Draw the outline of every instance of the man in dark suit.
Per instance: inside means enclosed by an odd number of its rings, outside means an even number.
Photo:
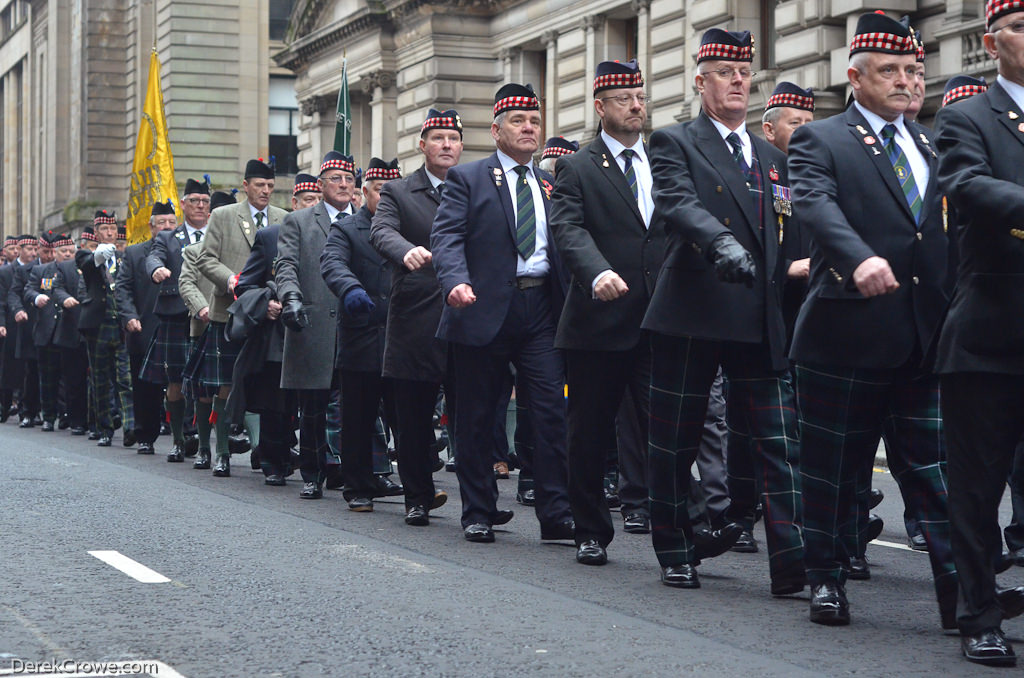
[[[494,542],[493,526],[509,522],[513,512],[497,510],[497,486],[493,471],[495,412],[505,384],[509,361],[515,365],[517,383],[529,397],[530,417],[535,440],[533,463],[536,511],[543,540],[567,540],[575,538],[567,491],[566,433],[563,359],[553,344],[558,316],[564,296],[557,255],[547,226],[552,177],[532,166],[542,131],[538,100],[531,88],[510,82],[496,92],[491,133],[498,149],[491,157],[448,171],[445,193],[431,232],[431,248],[445,304],[436,336],[452,344],[456,389],[455,430],[464,537],[473,542]]]
[[[1006,603],[1007,591],[998,589],[992,567],[1000,551],[998,508],[1017,445],[1024,434],[1024,382],[1024,316],[1020,313],[1024,302],[1024,230],[1020,229],[1024,198],[1020,170],[1024,155],[1024,5],[1018,0],[990,0],[986,7],[985,50],[998,64],[998,79],[985,92],[942,109],[937,116],[940,185],[960,218],[958,283],[938,342],[936,370],[941,374],[943,419],[948,447],[949,507],[953,553],[960,580],[956,621],[961,633],[962,651],[968,660],[990,665],[1015,665],[1015,652],[1001,631],[1001,621],[1020,611]]]
[[[40,263],[48,263],[52,260],[52,247],[40,248],[40,239],[29,235],[19,236],[19,256],[14,263],[13,278],[7,295],[7,308],[13,315],[15,323],[14,341],[14,356],[21,368],[21,377],[18,384],[20,390],[19,405],[20,428],[32,428],[39,413],[38,363],[33,338],[36,316],[36,308],[30,304],[25,306],[23,297],[32,269]],[[40,249],[45,249],[48,261],[41,262],[39,258]]]
[[[649,411],[650,341],[640,327],[662,263],[666,241],[661,221],[653,221],[654,208],[650,165],[641,135],[647,118],[643,76],[636,62],[609,61],[598,64],[594,84],[594,107],[601,120],[601,132],[586,149],[559,159],[551,203],[550,228],[558,251],[572,275],[554,344],[565,352],[568,393],[568,426],[569,498],[575,523],[576,559],[582,564],[602,565],[607,562],[606,548],[615,535],[603,487],[606,459],[616,448],[616,414],[627,390],[641,427],[640,440],[646,440]],[[628,457],[629,448],[619,451],[620,472],[646,488],[646,449],[638,449],[639,458]],[[646,502],[623,513],[627,528],[650,526]]]
[[[398,467],[405,491],[406,525],[425,526],[429,524],[429,511],[440,507],[448,498],[444,492],[435,492],[432,475],[436,454],[432,448],[436,441],[432,420],[442,381],[450,406],[454,401],[454,389],[449,389],[448,344],[434,336],[444,304],[433,265],[430,247],[430,232],[449,170],[458,163],[463,148],[461,119],[456,111],[430,109],[421,128],[419,148],[425,163],[411,176],[385,184],[371,224],[370,239],[372,245],[393,267],[385,335],[382,375],[394,381],[396,421],[401,437],[398,447]]]
[[[323,199],[314,206],[291,213],[282,222],[278,242],[278,258],[275,277],[282,306],[281,319],[286,328],[280,388],[297,390],[301,410],[300,433],[300,468],[304,485],[299,497],[319,500],[327,476],[326,459],[328,452],[326,415],[332,389],[336,388],[337,301],[320,275],[320,257],[324,249],[331,224],[354,213],[350,204],[355,182],[354,159],[331,149],[324,157],[320,169],[318,183]]]
[[[139,375],[154,383],[166,385],[166,405],[172,437],[172,447],[167,456],[167,462],[182,463],[185,456],[184,423],[186,401],[182,391],[182,372],[186,362],[190,344],[190,316],[180,294],[178,285],[182,261],[182,250],[190,244],[201,243],[209,219],[211,202],[208,178],[202,183],[190,178],[186,180],[181,206],[184,218],[183,223],[170,230],[156,232],[152,246],[144,264],[146,274],[154,284],[158,285],[155,312],[158,323]]]
[[[60,351],[60,375],[64,385],[65,411],[60,413],[62,417],[66,416],[71,435],[84,435],[86,431],[88,408],[87,368],[88,362],[86,348],[78,329],[78,323],[81,307],[76,297],[80,276],[74,259],[76,252],[74,241],[66,234],[54,242],[56,276],[52,283],[52,288],[49,294],[59,311],[52,344]]]
[[[14,357],[16,342],[7,340],[8,334],[14,335],[14,327],[13,314],[7,309],[7,298],[15,271],[14,264],[18,254],[17,237],[12,235],[5,238],[3,252],[3,260],[0,266],[0,324],[3,328],[0,338],[0,382],[0,423],[5,423],[10,415],[16,387],[15,373],[19,366]]]
[[[389,181],[401,178],[397,158],[390,163],[372,157],[363,177],[364,206],[353,216],[333,223],[320,261],[321,273],[328,288],[341,302],[338,325],[339,338],[338,367],[341,390],[341,470],[344,483],[344,496],[351,511],[366,512],[373,510],[373,498],[380,494],[379,482],[373,472],[373,439],[380,407],[393,411],[393,390],[391,381],[381,375],[391,271],[391,264],[372,248],[369,239],[372,217],[378,205],[381,189]]]
[[[40,237],[41,260],[30,272],[23,293],[23,308],[32,308],[35,314],[35,320],[31,338],[34,346],[38,368],[38,388],[43,432],[53,432],[58,415],[58,395],[61,371],[60,349],[53,344],[59,315],[59,308],[52,296],[53,287],[57,276],[57,249],[54,243],[64,235],[50,231]],[[74,254],[73,244],[68,240],[69,247],[64,247],[61,253],[63,261]],[[49,262],[43,262],[43,258],[49,258]]]
[[[665,585],[686,588],[700,587],[695,566],[700,562],[687,509],[690,470],[698,451],[710,390],[720,364],[729,385],[729,426],[757,441],[754,464],[764,511],[773,595],[797,593],[804,587],[798,471],[799,444],[792,389],[785,352],[785,332],[779,302],[783,236],[789,208],[785,155],[745,130],[753,51],[750,34],[709,29],[702,38],[695,81],[703,105],[698,119],[653,133],[650,144],[656,216],[662,218],[669,239],[666,260],[642,326],[652,332],[652,364],[649,462],[653,542]]]
[[[795,362],[801,421],[805,559],[811,590],[810,621],[841,626],[850,623],[845,584],[850,571],[851,545],[857,542],[854,506],[859,472],[873,459],[880,437],[885,436],[890,470],[898,476],[905,503],[923,520],[943,627],[953,627],[957,580],[950,550],[938,379],[920,367],[946,306],[947,241],[942,222],[941,195],[936,183],[937,155],[925,128],[904,119],[917,69],[915,42],[906,26],[880,13],[861,15],[851,46],[848,74],[856,100],[845,113],[799,127],[788,145],[797,212],[812,238],[810,288],[797,320],[791,355]]]
[[[173,231],[177,224],[175,208],[169,200],[153,204],[149,224],[151,239],[126,247],[116,278],[115,291],[119,321],[125,332],[127,353],[129,357],[134,429],[139,454],[154,454],[154,441],[158,437],[164,411],[162,381],[148,380],[142,371],[146,355],[156,333],[159,323],[156,311],[159,290],[153,286],[151,275],[147,272],[146,261],[153,248],[157,233]]]

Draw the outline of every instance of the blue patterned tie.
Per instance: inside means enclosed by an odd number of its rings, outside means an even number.
[[[624,160],[625,169],[624,174],[632,193],[635,200],[639,198],[636,172],[632,164],[632,159],[636,153],[631,149],[624,149],[621,153]]]
[[[906,156],[902,149],[895,141],[896,127],[891,123],[885,125],[880,133],[885,142],[885,147],[906,200],[916,221],[919,222],[923,203]]]
[[[516,231],[516,248],[522,258],[527,261],[534,252],[536,244],[536,216],[532,190],[526,178],[527,166],[519,165],[514,168],[520,177],[516,182],[516,200],[517,204]]]

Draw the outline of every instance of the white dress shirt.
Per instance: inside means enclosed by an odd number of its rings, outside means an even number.
[[[1018,109],[1024,111],[1024,86],[1013,82],[1001,75],[997,75],[997,81],[1007,93],[1016,105]]]
[[[192,226],[187,222],[185,222],[187,239],[189,241],[185,244],[193,244],[197,242],[195,237],[195,233],[200,233],[201,237],[205,236],[205,227],[201,229],[198,229]],[[255,217],[254,222],[255,224]]]
[[[265,227],[269,225],[269,218],[266,207],[262,211],[254,207],[251,203],[247,203],[250,209],[250,214],[253,225],[259,226],[256,216],[259,212],[263,214],[262,222],[262,226]]]
[[[892,123],[897,131],[894,139],[907,158],[919,194],[923,202],[930,175],[928,164],[905,125],[902,113]],[[854,104],[859,112],[864,116],[872,130],[877,137],[877,143],[881,152],[886,153],[884,139],[881,134],[883,127],[890,123],[861,105],[855,100]]]
[[[532,191],[536,218],[535,223],[535,250],[528,260],[524,260],[517,252],[517,277],[543,277],[549,273],[550,268],[547,256],[547,247],[548,239],[545,202],[547,199],[541,189],[531,163],[525,175],[526,180]],[[519,163],[498,149],[497,156],[504,172],[505,179],[510,195],[514,215],[517,219],[516,183],[519,179],[519,175],[515,170]]]
[[[739,137],[742,144],[742,152],[746,163],[748,167],[752,167],[752,142],[747,132],[745,123],[733,131],[727,127],[722,123],[714,119],[709,118],[720,134],[726,146],[730,156],[734,153],[732,145],[726,139],[730,133],[736,133]]]
[[[339,210],[326,201],[322,201],[326,209],[331,222],[333,223],[337,218],[338,214],[343,213],[349,215],[354,213],[351,202],[347,204],[345,210]]]
[[[654,208],[653,197],[653,181],[651,167],[645,151],[642,137],[630,148],[633,152],[632,165],[637,178],[638,195],[637,202],[639,210],[643,218],[645,226],[649,227]],[[621,143],[602,130],[601,135],[602,139],[614,157],[620,169],[625,173],[625,159],[621,153],[626,147]]]

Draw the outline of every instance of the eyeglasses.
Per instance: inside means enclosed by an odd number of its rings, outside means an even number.
[[[207,205],[211,204],[211,200],[208,198],[188,198],[184,201],[192,205]]]
[[[993,34],[1008,28],[1012,33],[1019,34],[1024,34],[1024,20],[1017,20],[1004,25],[999,28],[989,31]]]
[[[734,75],[738,73],[741,79],[745,81],[750,80],[757,73],[748,68],[732,69],[734,68],[720,68],[720,69],[704,71],[702,75],[714,74],[722,80],[728,81],[733,79]]]
[[[623,107],[631,105],[634,100],[640,105],[643,106],[651,102],[651,99],[644,94],[633,95],[625,94],[600,98],[601,101],[613,101]]]
[[[338,174],[321,178],[325,181],[333,184],[337,184],[345,182],[350,182],[354,183],[354,179],[351,175],[343,174]]]

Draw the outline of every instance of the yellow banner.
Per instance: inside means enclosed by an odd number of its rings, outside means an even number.
[[[150,238],[149,221],[154,203],[172,199],[179,224],[183,217],[179,202],[174,174],[173,159],[169,143],[160,80],[160,62],[155,49],[151,55],[146,95],[135,150],[128,203],[127,235],[130,244],[144,242]]]

